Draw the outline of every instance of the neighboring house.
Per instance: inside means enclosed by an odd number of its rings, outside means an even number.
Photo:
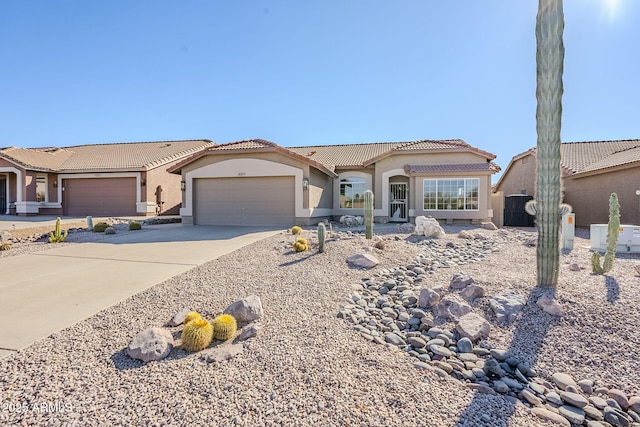
[[[35,215],[39,214],[79,216],[91,215],[98,216],[117,216],[167,214],[178,214],[181,200],[180,178],[166,171],[170,166],[215,143],[208,140],[172,141],[87,145],[59,148],[34,148],[30,149],[11,147],[0,149],[0,214]]]
[[[640,224],[640,199],[636,192],[640,187],[640,140],[617,140],[611,141],[575,142],[561,144],[561,179],[564,198],[563,202],[572,205],[576,218],[576,225],[585,227],[591,224],[608,222],[608,202],[610,194],[615,191],[618,195],[621,208],[621,221],[625,224]],[[495,186],[495,192],[503,192],[504,196],[515,194],[535,195],[536,167],[536,147],[514,156]]]
[[[323,219],[363,214],[364,192],[370,189],[374,194],[374,215],[377,222],[409,221],[420,215],[429,215],[446,222],[475,223],[491,220],[491,175],[501,169],[493,161],[495,155],[475,148],[461,140],[430,140],[406,142],[293,147],[286,148],[265,140],[249,140],[208,147],[168,170],[182,176],[182,185],[185,190],[180,213],[184,224],[271,225],[313,224]]]

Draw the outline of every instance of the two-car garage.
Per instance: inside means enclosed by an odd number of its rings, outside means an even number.
[[[193,224],[204,225],[274,225],[289,226],[295,223],[295,176],[246,176],[244,177],[233,177],[199,178],[193,179]]]

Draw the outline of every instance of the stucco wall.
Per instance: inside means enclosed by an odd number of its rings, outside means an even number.
[[[310,168],[310,173],[309,178],[310,182],[308,199],[309,209],[321,208],[332,209],[333,207],[333,179],[329,176],[321,172],[314,168]]]
[[[640,197],[635,194],[636,190],[640,189],[640,168],[636,167],[613,171],[608,173],[589,176],[581,178],[564,178],[565,202],[571,205],[576,216],[576,226],[587,227],[591,224],[608,223],[609,208],[608,210],[609,197],[612,192],[616,192],[619,198],[621,219],[621,224],[640,225]]]
[[[514,194],[523,194],[535,196],[536,166],[536,157],[532,155],[527,155],[512,163],[510,167],[505,171],[503,176],[496,191],[503,191],[506,196]]]
[[[182,192],[180,187],[181,175],[168,173],[167,169],[178,162],[174,162],[169,164],[161,166],[146,172],[146,190],[143,191],[142,200],[155,204],[156,202],[156,191],[158,186],[162,186],[161,198],[163,202],[161,215],[178,215],[182,200]]]

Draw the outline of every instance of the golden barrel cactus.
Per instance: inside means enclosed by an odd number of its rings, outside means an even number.
[[[181,337],[182,339],[182,347],[188,351],[199,351],[208,347],[212,340],[213,336],[213,327],[206,319],[198,318],[189,322],[184,326]]]
[[[236,319],[231,315],[227,314],[223,314],[218,316],[214,319],[212,323],[213,329],[213,336],[216,340],[220,340],[225,341],[233,338],[237,330],[237,324]]]

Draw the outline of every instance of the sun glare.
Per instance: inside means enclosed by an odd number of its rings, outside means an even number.
[[[620,1],[621,0],[604,0],[606,9],[610,20],[614,20],[616,17]]]

